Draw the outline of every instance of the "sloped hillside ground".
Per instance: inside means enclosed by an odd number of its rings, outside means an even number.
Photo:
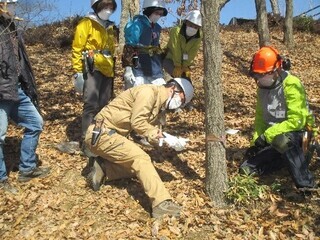
[[[183,206],[182,216],[178,219],[167,217],[161,220],[150,219],[150,204],[138,181],[134,179],[126,179],[109,183],[103,186],[99,192],[94,192],[88,188],[80,172],[85,163],[86,159],[77,153],[73,154],[62,153],[55,148],[56,144],[65,141],[78,141],[80,134],[81,97],[74,92],[72,80],[71,50],[50,49],[37,45],[28,48],[38,84],[45,127],[39,144],[38,153],[43,165],[50,165],[53,173],[46,179],[36,179],[24,184],[17,183],[17,172],[14,164],[10,164],[10,180],[21,192],[15,196],[0,191],[0,239],[166,239],[320,239],[320,198],[319,193],[303,197],[296,193],[289,175],[285,170],[273,175],[260,178],[259,183],[269,185],[276,183],[281,184],[281,191],[277,192],[269,191],[258,200],[248,204],[232,205],[222,208],[215,208],[205,193],[204,183],[205,175],[204,108],[203,69],[203,55],[199,53],[192,71],[192,77],[196,90],[193,110],[169,114],[167,131],[177,135],[188,137],[191,141],[185,151],[177,153],[167,148],[157,149],[144,148],[151,156],[160,175],[176,201]],[[240,129],[238,134],[227,137],[226,157],[229,179],[235,178],[244,152],[249,143],[254,117],[255,95],[256,87],[254,81],[247,76],[247,69],[254,51],[258,50],[258,35],[252,30],[222,29],[223,60],[222,73],[226,128]],[[307,91],[311,107],[320,123],[320,54],[320,36],[307,33],[296,33],[295,37],[296,47],[289,53],[281,42],[282,33],[276,30],[272,30],[272,43],[284,54],[290,56],[293,66],[291,71],[302,79]],[[11,124],[6,143],[7,164],[17,162],[19,158],[19,143],[23,131]],[[116,71],[115,88],[116,95],[122,91],[121,69],[119,60]],[[319,183],[320,177],[320,161],[313,157],[311,168]]]

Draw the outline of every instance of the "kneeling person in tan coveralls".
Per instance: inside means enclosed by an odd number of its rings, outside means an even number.
[[[174,216],[179,216],[181,207],[173,202],[171,196],[159,176],[151,161],[151,157],[135,143],[127,138],[130,132],[134,131],[138,134],[146,138],[148,142],[154,145],[161,145],[163,141],[176,150],[182,150],[186,144],[186,139],[182,138],[178,138],[164,132],[158,127],[161,112],[166,109],[176,109],[187,103],[192,99],[194,90],[193,86],[187,79],[181,78],[174,78],[164,85],[160,86],[146,84],[129,89],[123,92],[100,111],[95,117],[94,124],[90,125],[87,132],[85,140],[86,145],[93,154],[100,156],[96,158],[90,173],[87,175],[87,184],[96,192],[104,182],[123,178],[137,177],[143,186],[145,193],[149,196],[152,206],[152,216],[156,218],[166,214]]]

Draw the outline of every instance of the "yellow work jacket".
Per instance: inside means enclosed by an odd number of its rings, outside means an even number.
[[[165,104],[168,98],[168,94],[166,88],[163,86],[158,86],[150,84],[145,84],[126,90],[119,95],[107,105],[96,115],[95,119],[104,119],[104,124],[106,128],[113,129],[119,134],[126,136],[133,130],[138,134],[146,137],[149,143],[154,143],[158,142],[158,137],[159,127],[158,127],[161,109]]]
[[[94,53],[94,69],[98,70],[107,77],[114,77],[114,61],[113,57],[115,50],[115,46],[116,40],[112,24],[107,27],[103,27],[102,23],[92,18],[93,14],[91,14],[80,21],[76,28],[75,33],[74,39],[72,45],[72,60],[73,68],[75,72],[83,72],[82,52],[89,50],[108,50],[111,55],[109,56],[105,56],[100,53]],[[112,22],[105,22],[106,23],[110,23]]]
[[[166,49],[167,47],[167,53],[166,58],[172,60],[174,64],[174,66],[183,67],[189,67],[192,63],[197,54],[198,50],[199,50],[202,39],[202,30],[200,29],[196,35],[187,40],[184,34],[185,30],[185,25],[181,25],[183,26],[178,26],[171,29],[169,35],[169,39]]]

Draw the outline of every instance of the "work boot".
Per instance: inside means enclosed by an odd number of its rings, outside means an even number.
[[[159,218],[166,214],[170,216],[178,217],[180,216],[181,206],[175,203],[170,200],[165,200],[158,205],[152,208],[152,217],[155,218]]]
[[[89,158],[85,167],[82,169],[81,174],[83,177],[87,177],[90,172],[91,172],[91,168],[92,168],[94,164],[94,159],[96,158],[92,157],[89,157]]]
[[[105,173],[103,167],[104,169],[103,159],[99,158],[94,158],[94,162],[90,172],[87,176],[86,180],[89,187],[93,189],[94,191],[98,191],[99,190],[101,185],[104,183]]]
[[[9,192],[13,194],[17,194],[18,192],[18,190],[9,183],[8,179],[4,179],[6,180],[0,181],[0,189],[2,189],[7,192]]]
[[[37,167],[31,170],[26,172],[21,172],[20,170],[18,177],[18,181],[21,182],[25,182],[29,181],[34,178],[43,178],[47,176],[50,172],[51,168],[49,167]]]

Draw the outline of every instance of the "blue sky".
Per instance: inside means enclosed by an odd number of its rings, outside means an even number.
[[[220,15],[221,23],[228,24],[232,17],[247,18],[255,19],[255,9],[254,0],[231,0],[222,10]],[[54,0],[52,1],[57,8],[59,14],[59,18],[64,18],[69,16],[78,15],[85,15],[90,9],[90,0]],[[293,0],[294,4],[294,16],[306,11],[320,4],[320,0]],[[177,18],[175,11],[171,12],[173,13],[168,14],[167,18],[163,20],[160,24],[164,27],[170,26]],[[116,24],[119,24],[121,4],[121,0],[116,0],[118,4],[118,8],[116,12],[111,16],[111,20],[115,21]],[[285,0],[279,0],[280,10],[283,15],[285,11]],[[319,8],[312,12],[308,13],[311,15],[319,12]],[[167,4],[169,8],[175,9],[176,5]],[[271,8],[268,0],[267,0],[268,10],[271,11]]]

